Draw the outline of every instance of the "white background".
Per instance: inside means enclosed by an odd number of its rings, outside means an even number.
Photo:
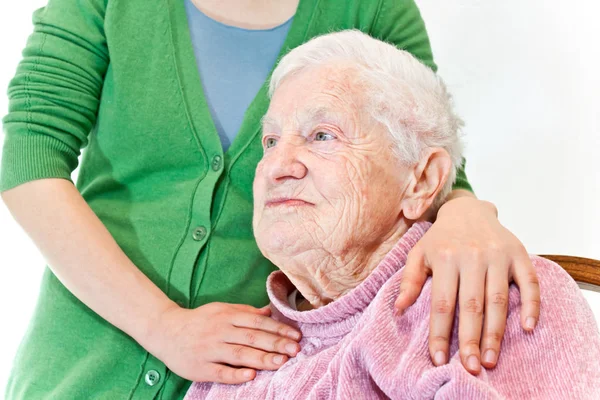
[[[560,0],[417,0],[427,24],[440,73],[454,94],[458,110],[466,121],[468,176],[480,198],[493,201],[500,211],[500,220],[523,241],[532,254],[567,254],[600,259],[600,106],[600,82],[597,71],[600,64],[600,25],[594,20],[600,13],[600,4],[587,0],[564,1]],[[44,262],[24,233],[12,220],[4,205],[0,203],[0,266],[2,270],[0,293],[1,338],[0,343],[0,397],[4,391],[4,386],[17,345],[25,330],[35,302]],[[14,72],[27,37],[32,30],[31,12],[45,4],[45,0],[0,1],[0,89],[3,93]],[[599,321],[600,317],[600,295],[586,292]],[[0,114],[4,115],[8,109],[6,95],[0,96]]]

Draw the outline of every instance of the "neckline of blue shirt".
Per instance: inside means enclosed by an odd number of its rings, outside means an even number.
[[[204,12],[194,5],[194,9],[195,9],[204,17],[211,23],[226,29],[234,30],[247,33],[256,33],[269,32],[284,28],[288,25],[293,21],[295,15],[293,15],[287,20],[281,24],[271,28],[265,29],[253,29],[243,28],[231,25],[226,24],[215,19],[211,17],[204,13]]]

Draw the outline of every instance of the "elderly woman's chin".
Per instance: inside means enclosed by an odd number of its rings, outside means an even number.
[[[259,216],[255,217],[254,226],[254,233],[259,248],[264,256],[275,262],[272,258],[276,255],[284,255],[289,256],[302,251],[309,246],[308,241],[299,234],[301,231],[306,232],[306,228],[302,222],[303,219],[301,210],[282,207],[282,209],[267,209],[261,212]]]

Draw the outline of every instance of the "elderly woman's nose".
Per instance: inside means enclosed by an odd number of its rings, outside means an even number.
[[[299,159],[302,149],[300,144],[280,142],[279,144],[272,149],[272,153],[269,159],[266,167],[268,176],[272,182],[280,182],[287,179],[301,179],[305,177],[307,172],[307,168]]]

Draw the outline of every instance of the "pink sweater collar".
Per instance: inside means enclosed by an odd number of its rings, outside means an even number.
[[[401,238],[395,247],[391,250],[377,267],[361,284],[339,299],[327,305],[315,310],[301,312],[293,309],[288,302],[288,296],[295,288],[282,271],[275,271],[269,277],[267,283],[267,289],[274,317],[300,329],[305,337],[328,338],[343,336],[351,330],[362,313],[375,297],[385,282],[405,265],[408,253],[431,226],[429,222],[420,222],[413,225]]]

